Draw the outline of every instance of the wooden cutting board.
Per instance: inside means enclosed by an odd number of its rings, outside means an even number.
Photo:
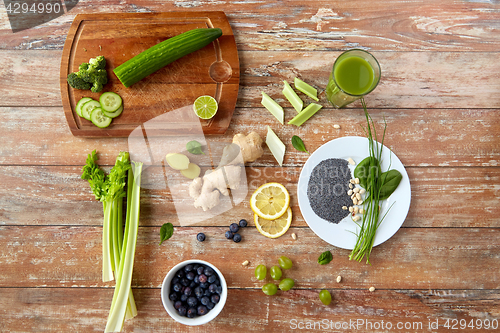
[[[198,96],[211,94],[219,103],[219,109],[215,117],[209,120],[200,120],[204,134],[223,134],[229,126],[237,99],[239,84],[239,61],[234,36],[224,12],[164,12],[162,13],[130,13],[80,14],[76,16],[71,26],[65,43],[61,62],[60,81],[63,107],[69,127],[74,136],[87,137],[126,137],[141,124],[171,111],[191,105]],[[193,28],[222,28],[223,35],[207,46],[181,58],[152,74],[128,88],[124,87],[112,71],[116,67],[152,46],[174,36]],[[83,97],[90,97],[98,101],[100,94],[107,91],[118,93],[123,98],[124,112],[113,120],[110,126],[104,129],[97,128],[89,121],[78,116],[75,111],[76,103]],[[93,93],[88,90],[73,89],[67,83],[67,77],[69,73],[78,71],[79,64],[99,55],[104,56],[107,61],[108,82],[100,93]],[[179,131],[183,131],[180,124]]]

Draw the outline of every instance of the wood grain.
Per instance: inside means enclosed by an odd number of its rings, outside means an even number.
[[[266,281],[258,281],[253,276],[253,270],[259,264],[265,264],[269,268],[277,263],[280,255],[287,255],[294,263],[294,267],[283,274],[295,280],[297,288],[366,289],[372,286],[382,289],[497,289],[500,282],[499,274],[483,274],[492,267],[498,267],[500,260],[497,254],[500,249],[500,228],[402,228],[388,241],[373,249],[371,256],[372,265],[348,260],[350,251],[333,247],[320,239],[308,228],[292,228],[283,236],[274,240],[269,240],[250,227],[241,231],[243,240],[238,244],[224,238],[228,226],[196,228],[176,226],[173,237],[159,247],[159,227],[140,227],[136,251],[132,286],[142,288],[159,288],[168,270],[181,261],[189,259],[201,259],[212,263],[219,268],[230,288],[260,288],[264,282],[273,282],[269,276]],[[3,268],[0,272],[0,287],[113,287],[114,283],[101,282],[102,227],[66,227],[62,226],[26,227],[2,226],[0,246]],[[325,250],[331,250],[333,261],[323,267],[317,263],[318,256]],[[206,234],[207,240],[203,243],[196,241],[196,234],[201,231]],[[339,284],[334,280],[340,274],[345,282]],[[292,232],[297,234],[297,241],[290,237]],[[240,264],[246,260],[251,263],[245,267]],[[250,248],[262,248],[262,251],[249,251]]]
[[[80,179],[81,167],[38,166],[34,167],[5,166],[0,168],[0,225],[19,226],[27,225],[34,226],[98,226],[102,224],[102,204],[95,200],[86,181]],[[411,184],[412,198],[409,214],[402,227],[423,228],[443,227],[452,228],[458,227],[499,228],[500,224],[498,217],[500,213],[498,184],[500,180],[500,168],[442,168],[407,168]],[[259,186],[268,181],[278,181],[286,185],[292,196],[293,226],[300,227],[307,226],[300,212],[296,198],[298,177],[300,173],[300,167],[278,168],[246,167],[248,191],[246,199],[231,210],[216,217],[210,218],[196,225],[227,227],[229,221],[237,221],[242,218],[249,220],[252,226],[252,213],[248,203],[249,196]],[[143,189],[141,195],[142,226],[153,226],[158,227],[167,222],[180,226],[170,189],[166,188]],[[163,176],[163,171],[152,172],[151,182],[161,183]],[[202,210],[191,210],[194,220]],[[189,201],[186,206],[192,207]]]
[[[226,304],[225,308],[215,320],[201,328],[185,326],[172,320],[162,307],[159,289],[133,289],[134,295],[138,309],[138,316],[132,320],[126,320],[123,332],[199,332],[203,331],[230,332],[240,331],[251,332],[288,332],[299,326],[316,325],[316,330],[327,329],[332,331],[357,332],[364,329],[367,321],[391,323],[395,331],[398,323],[409,325],[413,328],[412,332],[447,332],[451,331],[443,326],[447,319],[483,320],[497,318],[499,314],[497,306],[500,296],[497,290],[377,290],[374,294],[364,290],[332,290],[333,301],[330,306],[323,306],[318,299],[318,290],[295,290],[272,297],[265,296],[260,290],[230,289],[227,295],[234,301]],[[103,332],[113,290],[94,288],[91,294],[84,288],[0,288],[0,316],[4,319],[0,324],[2,330],[10,332],[23,332],[30,331],[35,327],[40,331],[50,331]],[[335,324],[363,320],[365,324],[335,331]],[[437,319],[440,327],[436,329],[429,329],[429,322],[435,323]],[[334,325],[332,329],[327,325]]]
[[[225,11],[235,31],[239,50],[339,50],[357,47],[386,51],[407,51],[411,50],[430,51],[489,51],[499,42],[498,25],[498,4],[494,2],[470,1],[427,0],[414,2],[396,0],[381,2],[373,2],[369,0],[346,2],[285,0],[274,3],[207,2],[190,0],[176,1],[157,1],[142,0],[131,3],[124,3],[117,0],[79,1],[78,5],[66,14],[31,31],[27,37],[23,33],[13,34],[6,19],[0,27],[0,49],[62,49],[67,32],[75,15],[83,13],[160,12],[177,11]]]
[[[369,108],[439,108],[493,108],[500,104],[500,97],[497,93],[497,88],[500,84],[500,67],[495,64],[499,54],[492,52],[372,52],[381,63],[382,75],[380,84],[366,99]],[[281,93],[283,79],[291,82],[296,75],[320,90],[320,104],[330,108],[323,91],[326,86],[333,62],[341,52],[335,51],[297,51],[293,52],[277,51],[273,52],[243,51],[239,50],[240,68],[240,87],[236,107],[245,107],[260,108],[261,92],[264,91],[284,106],[291,107]],[[6,59],[0,63],[0,89],[7,91],[6,95],[1,98],[0,106],[61,106],[60,91],[57,78],[60,67],[61,54],[59,50],[38,52],[28,51],[8,51],[0,50],[0,59]],[[354,103],[350,108],[360,108],[360,103]],[[301,94],[306,104],[312,101]],[[25,94],[24,90],[29,90],[31,94]],[[30,70],[30,76],[25,74]]]

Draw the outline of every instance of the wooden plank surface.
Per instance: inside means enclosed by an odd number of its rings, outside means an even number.
[[[249,190],[245,200],[227,212],[191,227],[180,224],[175,208],[176,200],[166,188],[143,189],[141,193],[141,220],[132,285],[140,315],[125,323],[124,332],[253,332],[328,331],[339,332],[450,332],[454,319],[459,332],[493,332],[477,325],[500,320],[500,283],[498,274],[500,242],[500,125],[499,6],[498,1],[399,1],[351,1],[299,0],[234,2],[141,0],[136,2],[81,0],[75,8],[56,19],[29,30],[12,34],[2,3],[0,13],[0,225],[0,332],[70,331],[79,332],[104,331],[114,284],[101,282],[102,205],[94,199],[80,173],[87,154],[96,148],[100,155],[99,163],[109,170],[119,151],[130,149],[125,138],[89,139],[72,136],[63,113],[58,77],[62,51],[70,25],[76,14],[224,10],[234,33],[240,62],[240,84],[235,112],[226,135],[207,138],[214,147],[229,142],[235,133],[255,131],[264,137],[269,124],[287,146],[284,168],[279,167],[266,147],[263,157],[246,167]],[[320,239],[309,229],[300,212],[296,196],[298,176],[309,155],[295,150],[290,143],[292,135],[300,135],[311,153],[329,140],[346,136],[363,136],[364,117],[359,102],[339,111],[330,107],[323,92],[334,59],[344,50],[358,47],[372,52],[382,64],[382,83],[366,99],[369,111],[379,127],[386,119],[388,126],[385,143],[402,160],[410,178],[412,193],[411,207],[403,226],[392,238],[372,251],[372,266],[347,260],[349,251],[335,248]],[[175,323],[162,308],[159,289],[166,272],[178,262],[196,257],[213,262],[223,273],[229,285],[228,302],[216,321],[200,327],[188,327]],[[251,191],[267,181],[279,181],[286,185],[292,195],[293,227],[282,237],[271,241],[259,234],[254,227],[248,201]],[[297,76],[319,89],[322,110],[301,127],[281,125],[259,104],[262,90],[285,106],[285,121],[296,113],[282,96],[282,80],[292,81]],[[283,253],[294,261],[294,268],[284,274],[297,280],[295,289],[268,298],[260,289],[263,283],[253,277],[253,268],[261,262],[271,267]],[[239,244],[226,240],[223,235],[229,224],[242,218],[250,221]],[[167,221],[175,225],[174,237],[159,247],[159,227]],[[391,323],[392,328],[326,326],[361,321],[365,324]],[[318,294],[323,287],[331,291],[334,300],[328,308],[319,303]],[[331,250],[334,260],[323,267],[315,262],[321,252]],[[150,168],[149,183],[162,182],[163,174]],[[202,244],[195,239],[197,232],[204,232],[208,239]],[[343,278],[341,283],[334,282],[338,274]],[[470,325],[461,329],[460,320]],[[410,325],[398,330],[398,323]],[[249,259],[248,267],[240,264]]]

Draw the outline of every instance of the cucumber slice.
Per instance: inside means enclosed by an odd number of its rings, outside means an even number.
[[[104,128],[109,126],[111,124],[112,118],[107,117],[103,112],[102,108],[98,107],[97,107],[93,109],[93,110],[90,117],[93,124],[100,128]]]
[[[113,112],[119,109],[122,104],[122,98],[117,94],[113,92],[106,92],[100,95],[99,101],[101,105],[101,108],[106,112]]]
[[[83,104],[83,105],[81,108],[81,113],[82,117],[88,120],[91,120],[91,115],[92,111],[96,108],[100,108],[100,104],[99,102],[94,100],[91,100],[87,102]]]
[[[123,109],[123,105],[121,105],[118,109],[118,110],[111,112],[105,111],[102,107],[104,115],[106,115],[108,117],[113,118],[117,117],[122,113]]]
[[[87,102],[92,100],[92,98],[88,97],[83,97],[77,102],[75,110],[78,115],[78,116],[83,117],[82,114],[82,106]]]

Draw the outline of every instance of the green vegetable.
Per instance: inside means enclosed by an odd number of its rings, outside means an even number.
[[[302,111],[303,106],[303,102],[293,89],[289,84],[287,81],[283,81],[284,83],[284,87],[282,91],[282,92],[287,99],[298,113]]]
[[[267,283],[262,287],[262,291],[267,295],[269,295],[271,296],[276,294],[278,289],[278,288],[275,284],[271,283]]]
[[[200,29],[194,29],[170,38],[155,45],[115,68],[113,71],[124,86],[128,87],[185,55],[189,54],[206,46],[222,35],[222,30],[219,28],[204,28]]]
[[[293,288],[295,283],[294,284],[294,280],[290,278],[286,278],[281,281],[280,280],[279,286],[280,290],[285,291],[287,291]]]
[[[89,90],[89,89],[93,92],[100,92],[108,81],[107,73],[105,69],[106,63],[106,59],[102,56],[98,56],[95,58],[91,58],[88,63],[82,63],[79,67],[79,72],[70,73],[67,78],[67,82],[72,88],[85,90]]]
[[[280,267],[275,265],[271,267],[270,272],[271,277],[275,280],[279,280],[280,279],[282,275],[282,271],[281,271]]]
[[[293,125],[300,126],[322,108],[322,106],[318,104],[314,103],[311,103],[303,110],[291,120],[287,123]]]
[[[328,264],[333,258],[333,257],[330,251],[325,251],[319,256],[318,261],[319,264],[322,265]]]
[[[169,239],[173,234],[174,231],[172,223],[169,222],[162,225],[162,226],[160,229],[160,241],[159,245],[160,245],[165,241]]]
[[[282,166],[284,158],[286,147],[285,145],[279,138],[272,129],[268,126],[268,131],[266,137],[266,144],[269,148],[272,154],[275,158],[281,167]]]
[[[117,94],[113,92],[105,92],[100,96],[99,101],[103,110],[103,111],[108,112],[110,113],[118,110],[122,105],[122,98]]]
[[[77,103],[75,109],[76,113],[81,117],[83,117],[82,112],[82,106],[87,102],[91,101],[93,99],[89,97],[82,97]]]
[[[197,155],[204,154],[202,150],[202,144],[195,140],[191,140],[193,141],[189,141],[186,145],[186,149],[189,153]]]
[[[92,112],[95,108],[100,108],[100,103],[97,101],[91,99],[83,104],[81,107],[81,113],[82,117],[88,120],[91,120],[91,116]]]
[[[302,139],[299,137],[295,135],[294,135],[291,140],[293,146],[296,150],[306,152],[309,154],[309,153],[305,147],[305,146]]]
[[[292,262],[289,258],[285,256],[281,256],[279,259],[279,265],[284,269],[290,269],[292,266]]]
[[[308,96],[316,101],[320,101],[317,97],[317,89],[308,84],[296,77],[295,76],[294,81],[295,88]]]
[[[140,178],[143,165],[138,163],[132,166],[127,152],[119,152],[115,165],[107,176],[99,167],[96,162],[98,158],[95,150],[87,156],[86,164],[82,170],[82,179],[87,180],[96,199],[102,202],[104,211],[102,244],[103,258],[102,278],[104,282],[116,279],[115,295],[113,299],[109,319],[113,318],[116,328],[121,320],[122,326],[124,317],[130,318],[138,315],[131,289],[131,278],[139,215],[140,193]],[[127,197],[127,210],[125,218],[125,235],[123,235],[123,197]],[[114,313],[115,309],[120,309],[120,314]],[[123,309],[124,316],[120,315]],[[118,297],[118,291],[120,291],[120,297]]]
[[[282,107],[275,101],[265,93],[263,91],[262,94],[262,98],[261,103],[269,112],[275,116],[278,121],[282,124],[284,124],[284,111]]]
[[[265,279],[267,273],[267,269],[266,266],[261,264],[262,265],[258,265],[255,269],[255,273],[254,271],[255,276],[258,280],[262,280]]]
[[[327,290],[324,289],[320,291],[319,296],[321,302],[325,305],[329,305],[331,302],[332,298],[330,292]]]
[[[109,126],[111,124],[112,118],[106,116],[103,111],[101,107],[97,107],[92,110],[91,114],[90,119],[94,125],[100,128],[104,128]]]
[[[377,135],[373,120],[368,113],[363,97],[361,100],[364,110],[367,126],[365,130],[368,139],[370,156],[361,162],[355,170],[355,175],[357,174],[361,184],[363,179],[364,186],[368,194],[364,202],[364,212],[361,224],[358,224],[359,230],[357,234],[357,241],[349,257],[350,260],[354,260],[361,261],[366,255],[366,262],[370,265],[370,256],[373,246],[377,230],[386,215],[380,217],[380,206],[379,202],[389,196],[395,189],[401,180],[397,172],[390,172],[382,173],[380,163],[387,124],[385,123],[382,139],[379,146],[377,142]]]

